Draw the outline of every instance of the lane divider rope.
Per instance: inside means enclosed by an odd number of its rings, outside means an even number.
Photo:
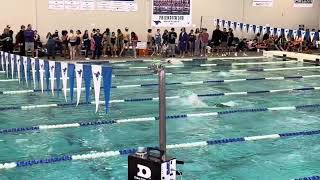
[[[320,180],[320,176],[309,176],[311,177],[297,178],[293,180]]]
[[[211,97],[226,96],[247,95],[261,94],[274,93],[288,92],[297,91],[313,91],[320,90],[320,87],[299,87],[301,88],[280,89],[269,90],[265,90],[241,92],[222,92],[216,93],[200,94],[196,94],[196,96],[201,97]],[[16,109],[27,110],[39,108],[60,107],[74,106],[76,104],[74,103],[60,103],[58,104],[50,104],[38,105],[34,105],[15,107],[0,107],[0,111],[11,110]],[[136,102],[157,101],[160,99],[157,97],[144,97],[142,98],[130,98],[126,99],[110,100],[109,103],[111,104],[115,103]],[[34,92],[34,90],[22,90],[20,91],[8,91],[0,92],[0,94],[17,94]],[[183,96],[170,96],[165,99],[170,100],[184,98]],[[78,105],[82,105],[95,104],[95,102],[90,102],[92,103],[81,103]],[[106,103],[103,101],[98,102],[102,105]]]
[[[29,127],[10,128],[6,129],[0,129],[0,134],[15,133],[38,131],[53,129],[75,128],[93,126],[111,125],[116,124],[126,123],[147,122],[156,121],[160,119],[157,117],[138,117],[134,118],[123,119],[111,120],[94,121],[88,122],[80,122],[64,124],[46,125],[41,125]],[[216,116],[229,115],[239,113],[250,113],[265,112],[286,111],[303,110],[318,109],[320,108],[320,104],[311,104],[307,105],[288,106],[282,107],[273,107],[265,108],[267,107],[253,108],[235,109],[223,111],[213,112],[202,113],[186,114],[174,115],[170,115],[165,118],[168,120],[179,120],[188,118],[199,117],[205,117]]]
[[[276,64],[287,64],[296,63],[300,63],[299,61],[293,60],[291,61],[278,61],[262,62],[258,62],[240,63],[228,63],[210,64],[190,64],[172,65],[167,65],[164,67],[169,68],[178,68],[195,67],[206,67],[223,66],[236,66],[253,65],[259,65]],[[114,67],[114,66],[111,68],[116,69],[149,69],[149,67],[147,66],[132,66],[118,67]]]
[[[309,66],[305,67],[297,67],[279,68],[262,68],[256,67],[247,69],[235,70],[227,70],[221,71],[217,70],[209,71],[196,71],[171,73],[168,72],[165,74],[169,76],[174,75],[178,75],[197,74],[207,74],[214,73],[231,72],[235,73],[242,72],[267,72],[278,71],[297,70],[316,69],[320,69],[320,66]],[[156,76],[156,74],[152,73],[144,73],[142,74],[114,74],[111,76],[116,77],[125,77],[148,76]]]
[[[167,83],[165,84],[169,86],[172,85],[197,85],[202,84],[221,83],[229,83],[233,82],[250,81],[272,80],[276,80],[295,79],[314,78],[319,78],[320,76],[320,75],[309,75],[303,76],[299,75],[297,76],[293,76],[275,77],[262,77],[252,78],[234,79],[223,79],[199,81],[195,81],[177,82]],[[150,83],[148,84],[140,84],[126,85],[122,85],[112,86],[112,88],[119,89],[129,88],[138,87],[147,87],[158,86],[158,84],[156,83]]]
[[[28,167],[36,165],[45,165],[49,164],[65,162],[70,161],[91,160],[95,159],[108,158],[120,156],[126,156],[133,153],[137,152],[137,148],[126,148],[119,150],[111,151],[99,152],[84,154],[65,155],[50,157],[43,159],[36,159],[4,163],[0,164],[0,170],[6,170],[10,169]],[[264,135],[252,136],[233,138],[217,139],[213,139],[205,141],[200,141],[196,142],[167,145],[167,149],[172,149],[195,148],[204,147],[206,146],[221,145],[237,143],[241,143],[255,141],[260,141],[294,138],[311,136],[320,135],[320,130],[315,130],[313,131],[307,131],[293,132],[274,134]]]
[[[233,79],[223,79],[199,81],[194,81],[178,82],[166,83],[167,86],[178,85],[198,85],[203,84],[222,83],[230,83],[234,82],[251,81],[275,80],[297,79],[316,78],[320,78],[320,75],[309,75],[303,76],[297,75],[299,76],[294,76],[274,77],[259,77],[253,78]],[[137,88],[142,87],[140,88],[147,87],[151,87],[158,86],[158,84],[156,83],[151,83],[147,84],[143,84],[125,85],[112,86],[113,89],[118,89]],[[0,91],[0,94],[21,94],[32,93],[41,92],[41,90],[37,89],[35,90],[28,90],[8,91]],[[50,88],[49,90],[44,90],[44,92],[51,92]],[[61,89],[55,89],[55,91],[61,91]],[[83,92],[86,88],[82,88]],[[69,87],[67,90],[70,91]]]

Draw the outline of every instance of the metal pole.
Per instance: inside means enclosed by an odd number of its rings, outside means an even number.
[[[160,151],[161,149],[164,153],[164,155],[160,158],[164,161],[165,161],[166,147],[166,92],[165,73],[165,69],[162,67],[160,67],[159,71],[158,69],[159,81],[159,139]]]

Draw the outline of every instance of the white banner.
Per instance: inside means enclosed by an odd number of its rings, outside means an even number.
[[[5,69],[7,77],[8,79],[9,75],[8,73],[9,69],[9,66],[8,68],[9,62],[9,57],[8,53],[5,53],[5,61],[6,65],[5,63]]]
[[[77,92],[77,103],[76,105],[77,107],[80,101],[81,91],[82,85],[83,69],[83,65],[81,64],[75,64],[75,69],[76,73],[75,71],[76,76]]]
[[[39,60],[39,66],[40,80],[41,90],[42,94],[44,90],[44,75],[45,69],[44,64],[44,60],[40,59]]]
[[[252,2],[252,6],[257,7],[272,7],[273,5],[273,0],[253,0]]]
[[[295,40],[297,38],[298,32],[297,30],[293,30],[293,35]]]
[[[274,34],[274,28],[272,27],[270,27],[269,32],[270,30],[270,35],[273,36]]]
[[[48,9],[53,10],[64,10],[64,0],[49,0],[48,3]]]
[[[219,23],[220,28],[223,26],[222,21],[220,18]]]
[[[243,24],[242,30],[245,30],[245,32],[248,32],[248,29],[247,24]]]
[[[313,7],[313,0],[293,0],[294,2],[293,6],[296,7],[310,7],[308,8]]]
[[[96,10],[117,11],[125,11],[123,12],[132,11],[137,11],[138,9],[138,5],[136,1],[137,0],[48,0],[48,9],[53,10]]]
[[[242,24],[238,23],[237,22],[236,29],[236,30],[240,31],[241,30],[241,26],[240,25]]]
[[[31,58],[31,66],[32,76],[34,89],[36,89],[36,70],[35,66],[36,62],[35,64],[35,59],[33,58]]]
[[[285,29],[284,31],[285,37],[288,41],[289,38],[288,36],[289,32],[289,29]]]
[[[306,31],[301,31],[301,36],[303,40],[306,34]]]
[[[23,57],[23,63],[24,73],[26,85],[28,86],[28,82],[27,71],[27,57]]]
[[[21,71],[20,73],[21,67],[21,56],[17,55],[16,58],[16,63],[17,61],[16,65],[18,80],[18,81],[20,85]]]
[[[95,10],[95,0],[80,0],[80,10]]]
[[[54,95],[54,89],[55,85],[54,87],[55,77],[55,61],[49,61],[49,72],[50,76],[51,88],[52,95]]]
[[[263,26],[262,31],[262,35],[266,34],[267,32],[267,27]]]
[[[192,24],[192,0],[186,0],[182,1],[178,0],[165,1],[161,0],[152,0],[152,10],[151,25],[154,27],[190,27]]]
[[[92,73],[93,81],[95,96],[96,112],[98,112],[99,105],[100,100],[99,99],[100,95],[101,83],[102,71],[101,71],[102,69],[100,65],[92,65]]]
[[[14,76],[14,61],[15,63],[14,58],[15,55],[11,54],[11,60],[10,58],[11,68],[11,77],[13,80]]]
[[[249,33],[254,33],[253,26],[254,25],[249,25]]]
[[[282,33],[280,28],[277,28],[277,36],[280,37]]]
[[[65,62],[61,62],[61,74],[62,84],[62,88],[64,95],[66,103],[67,101],[67,78],[68,68],[68,64]]]
[[[80,1],[78,0],[64,0],[64,6],[65,10],[79,10],[80,8]]]
[[[138,9],[137,2],[133,0],[118,0],[120,1],[114,0],[96,0],[96,10],[100,10],[115,11],[126,11],[124,12],[131,11],[137,11]]]
[[[310,36],[311,42],[313,41],[315,34],[315,32],[310,32]]]
[[[4,60],[5,56],[4,58],[4,53],[5,52],[1,51],[1,66],[3,71],[4,69]]]

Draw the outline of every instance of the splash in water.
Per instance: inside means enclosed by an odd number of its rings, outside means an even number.
[[[169,58],[165,60],[170,64],[176,65],[180,65],[184,63],[182,62],[178,59],[173,58]]]
[[[118,63],[120,64],[114,64],[113,66],[121,67],[125,67],[131,65],[131,64],[126,63],[128,64],[122,63]]]
[[[220,72],[216,75],[219,77],[226,77],[230,76],[230,73],[226,72]]]
[[[233,101],[228,101],[230,102],[220,103],[215,106],[217,107],[234,107],[239,105],[239,104]]]
[[[191,95],[186,98],[189,103],[194,107],[201,108],[205,107],[209,107],[206,103],[201,100],[196,94],[193,94]]]

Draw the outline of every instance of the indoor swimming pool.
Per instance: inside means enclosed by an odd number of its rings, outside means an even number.
[[[193,180],[232,179],[286,180],[320,174],[319,166],[320,114],[320,66],[291,60],[284,61],[278,58],[244,58],[239,60],[217,59],[209,61],[199,60],[188,61],[178,65],[167,65],[167,132],[168,154],[186,163],[178,168],[183,174],[183,179]],[[82,104],[77,107],[66,103],[61,91],[52,96],[51,92],[25,91],[20,90],[32,89],[32,85],[26,86],[23,82],[19,85],[17,81],[0,82],[0,164],[17,162],[18,166],[10,169],[0,169],[0,180],[23,179],[97,179],[123,180],[127,178],[127,155],[138,147],[153,147],[158,145],[158,95],[157,76],[147,69],[153,62],[148,60],[139,62],[120,62],[116,63],[94,62],[90,64],[101,64],[113,67],[113,72],[110,109],[107,115],[101,106],[99,113],[94,113],[94,104]],[[50,104],[61,104],[56,107],[46,107],[28,108],[26,106],[47,105]],[[40,127],[56,124],[56,128],[44,130]],[[6,74],[1,72],[0,80],[7,79]],[[86,101],[83,94],[80,102]],[[67,124],[74,126],[62,127]]]

